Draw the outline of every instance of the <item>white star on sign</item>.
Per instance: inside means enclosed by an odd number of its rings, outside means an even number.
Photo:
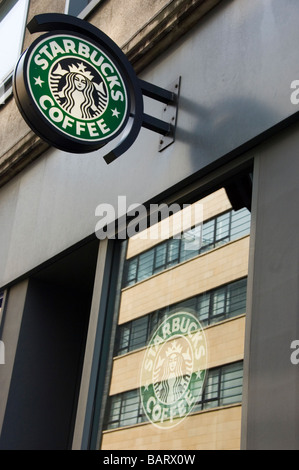
[[[83,72],[84,74],[86,67],[83,63],[79,63],[81,64],[78,64],[78,72]]]
[[[42,85],[44,82],[45,81],[41,80],[40,76],[37,78],[34,77],[35,83],[35,85],[40,85],[38,86],[42,87]]]
[[[119,111],[115,108],[114,110],[112,109],[111,108],[112,114],[112,116],[114,116],[118,118],[120,113],[121,112],[117,112]]]
[[[144,386],[144,391],[148,391],[149,387],[149,383],[148,380]]]

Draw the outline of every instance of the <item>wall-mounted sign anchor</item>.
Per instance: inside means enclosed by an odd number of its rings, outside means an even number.
[[[87,153],[104,148],[108,143],[112,142],[113,150],[100,152],[106,163],[110,163],[127,151],[138,137],[141,127],[145,127],[159,134],[164,143],[160,145],[160,150],[174,140],[179,86],[178,80],[172,90],[166,90],[138,79],[132,66],[122,51],[108,36],[91,24],[78,18],[62,14],[42,14],[34,17],[27,26],[30,33],[46,33],[39,36],[20,57],[14,72],[13,90],[15,99],[22,116],[34,132],[51,145],[66,152],[77,153]],[[144,95],[162,103],[164,107],[163,120],[144,114]]]
[[[179,94],[180,88],[181,77],[179,77],[174,81],[165,89],[159,87],[150,83],[140,80],[139,81],[141,89],[143,95],[163,103],[162,120],[154,117],[147,114],[143,114],[143,120],[142,127],[146,128],[156,133],[160,134],[159,141],[159,150],[160,152],[174,142],[177,119]]]

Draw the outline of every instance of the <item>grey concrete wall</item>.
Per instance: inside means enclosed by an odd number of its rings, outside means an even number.
[[[254,187],[252,214],[251,248],[246,336],[242,434],[242,445],[244,449],[299,449],[299,403],[298,399],[299,381],[299,366],[291,363],[291,341],[299,339],[299,214],[298,210],[299,194],[298,176],[299,172],[298,150],[299,142],[299,130],[298,125],[285,132],[257,151],[255,158]]]

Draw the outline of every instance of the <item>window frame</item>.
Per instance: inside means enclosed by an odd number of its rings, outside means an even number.
[[[242,403],[243,393],[244,368],[243,360],[217,366],[207,371],[207,376],[203,392],[200,398],[193,408],[191,414],[218,408],[223,408],[229,406],[233,406]],[[129,426],[135,426],[140,423],[148,422],[142,406],[139,390],[135,389],[110,396],[106,410],[104,422],[104,431],[110,431]],[[242,387],[240,393],[226,396],[226,392]],[[232,374],[238,372],[239,376],[230,380],[224,380],[228,374]],[[134,407],[135,416],[131,416],[132,410],[125,411],[126,404]],[[237,380],[241,381],[241,385],[226,386]],[[231,399],[231,403],[223,403],[226,399]],[[112,409],[120,411],[116,413],[111,414]],[[133,399],[133,403],[129,405],[126,402]],[[216,388],[208,392],[208,387]],[[216,379],[215,383],[211,383],[212,379]],[[126,418],[126,413],[131,415]]]
[[[92,11],[92,10],[100,4],[103,0],[91,0],[88,5],[83,8],[76,16],[81,19],[85,19]],[[69,14],[69,12],[70,2],[73,0],[66,0],[65,5],[65,14]]]
[[[4,313],[5,306],[6,304],[7,294],[7,290],[1,290],[0,293],[0,332],[1,330],[1,326]]]
[[[0,76],[0,106],[5,104],[6,100],[12,95],[13,91],[13,78],[14,68],[2,79]],[[29,8],[29,0],[24,0],[25,2],[23,19],[21,27],[22,31],[20,37],[20,41],[18,45],[18,56],[20,56],[22,52],[24,44],[25,34]],[[5,4],[12,4],[8,10],[5,16],[9,13],[11,9],[15,6],[16,2],[13,0],[4,0],[3,4],[0,5],[0,13]],[[1,26],[1,15],[0,17],[0,28]]]
[[[148,279],[152,276],[161,273],[171,267],[176,267],[181,263],[195,258],[196,256],[204,254],[214,249],[241,238],[250,234],[250,229],[251,217],[249,217],[249,230],[246,232],[245,228],[235,237],[232,232],[232,229],[235,216],[239,221],[239,214],[246,211],[250,213],[247,209],[243,208],[238,211],[231,209],[201,223],[182,233],[180,238],[173,237],[163,241],[155,246],[125,261],[125,265],[122,284],[122,288],[131,287],[137,283]],[[202,232],[202,242],[197,252],[191,250],[192,256],[183,256],[183,251],[182,247],[184,241],[183,234],[193,230],[202,225],[201,234]],[[141,264],[139,260],[143,257],[151,256],[151,253],[153,258],[152,269],[147,276],[140,279],[139,270],[145,271],[146,267]],[[226,216],[228,220],[228,235],[217,238],[218,230],[221,219]],[[157,251],[165,245],[166,246],[165,263],[161,263],[158,267],[156,265]],[[210,225],[212,226],[211,234],[213,234],[210,242],[204,244],[204,229]],[[178,256],[176,262],[170,259],[172,243],[178,243]],[[131,263],[136,263],[137,261],[135,277],[128,282],[127,275],[129,271]],[[240,219],[242,220],[244,216],[242,215]]]
[[[177,309],[181,309],[183,303],[192,303],[195,307],[186,307],[194,309],[197,317],[203,328],[246,314],[247,287],[248,277],[242,277],[222,285],[203,293],[194,296],[163,308],[158,309],[148,314],[118,326],[116,332],[116,337],[113,357],[119,357],[145,347],[150,339],[157,325],[169,316]],[[137,322],[144,321],[144,337],[146,337],[146,343],[140,341],[139,346],[134,348],[133,344],[137,342],[134,333],[137,334],[135,329]],[[215,298],[220,291],[223,291],[224,297],[224,307],[220,313],[217,313],[215,307]],[[244,306],[232,309],[235,305],[235,301],[231,298],[235,288],[242,289],[241,293],[237,293],[238,299],[237,303],[243,302]],[[200,315],[202,312],[201,302],[204,300],[206,304],[205,308],[206,310],[204,320]],[[124,329],[127,335],[125,344],[122,340]]]

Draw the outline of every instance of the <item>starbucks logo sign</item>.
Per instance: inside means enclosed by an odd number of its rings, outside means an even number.
[[[81,35],[66,33],[48,33],[36,40],[20,59],[15,72],[15,96],[20,109],[24,117],[37,134],[54,146],[68,151],[83,152],[98,149],[122,132],[128,120],[130,107],[125,75],[111,55],[101,46]]]
[[[153,335],[145,353],[141,373],[140,395],[144,411],[148,418],[156,427],[168,429],[177,425],[192,411],[200,399],[202,394],[207,364],[207,346],[204,332],[196,317],[188,312],[177,312],[162,322]]]
[[[21,56],[15,68],[13,79],[13,88],[15,100],[20,112],[24,119],[34,132],[50,145],[70,153],[87,153],[101,148],[112,141],[103,157],[108,165],[131,148],[143,127],[167,137],[167,146],[174,141],[180,78],[175,83],[175,91],[166,90],[138,78],[134,69],[123,52],[111,38],[90,23],[70,15],[49,13],[33,16],[27,27],[30,33],[46,33],[39,37]],[[144,113],[144,96],[170,106],[175,110],[170,122],[166,122]]]

